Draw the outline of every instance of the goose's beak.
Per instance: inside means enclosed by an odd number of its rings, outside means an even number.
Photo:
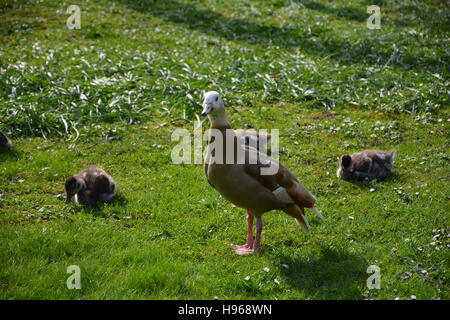
[[[212,103],[204,103],[203,106],[203,110],[201,114],[203,116],[207,115],[208,114],[212,111]]]
[[[67,204],[70,203],[70,202],[73,197],[72,195],[67,194],[66,198],[66,202]]]

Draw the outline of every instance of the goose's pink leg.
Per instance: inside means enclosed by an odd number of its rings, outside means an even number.
[[[235,244],[230,245],[230,247],[236,249],[236,253],[237,253],[241,251],[248,251],[248,250],[253,248],[253,241],[254,243],[253,234],[253,217],[254,217],[252,212],[248,211],[247,214],[247,222],[248,226],[247,231],[247,241],[245,245],[233,245]]]
[[[258,252],[262,251],[261,244],[260,246],[261,240],[261,236],[263,227],[262,218],[260,215],[258,218],[257,216],[256,229],[256,235],[253,246],[253,250],[254,252]]]
[[[260,244],[262,228],[262,218],[257,216],[257,224],[256,237],[257,238],[253,239],[252,225],[253,227],[253,214],[248,210],[247,220],[248,224],[247,235],[247,242],[244,246],[235,245],[231,245],[232,248],[234,248],[237,254],[241,255],[259,252],[262,251]]]

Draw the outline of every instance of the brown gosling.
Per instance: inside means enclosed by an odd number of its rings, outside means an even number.
[[[66,203],[68,203],[73,199],[75,203],[79,203],[85,205],[95,205],[101,202],[110,202],[115,195],[116,187],[114,180],[103,169],[93,166],[91,166],[83,170],[77,174],[67,179],[65,185],[66,192],[67,194]]]
[[[351,154],[346,154],[340,157],[339,164],[340,166],[337,171],[337,176],[342,179],[349,180],[367,179],[372,180],[379,180],[387,177],[392,171],[393,163],[396,156],[396,150],[389,151],[373,150],[365,150],[363,151]]]
[[[4,152],[10,150],[12,148],[12,144],[10,139],[1,132],[0,133],[0,152]]]

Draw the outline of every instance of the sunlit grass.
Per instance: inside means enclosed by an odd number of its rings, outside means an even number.
[[[14,150],[0,156],[0,297],[4,299],[107,299],[229,298],[264,299],[411,299],[448,299],[449,152],[448,65],[448,9],[441,1],[406,1],[352,1],[118,1],[81,1],[82,29],[69,31],[65,24],[69,2],[49,1],[0,2],[2,46],[0,50],[0,129],[13,138]],[[280,129],[281,159],[316,196],[325,221],[309,216],[313,234],[304,234],[291,218],[277,211],[264,215],[263,254],[248,257],[236,256],[227,244],[245,241],[245,213],[221,198],[206,181],[201,166],[171,164],[172,130],[178,126],[191,130],[193,124],[175,119],[196,120],[203,91],[213,89],[222,92],[234,127]],[[64,204],[63,188],[66,177],[93,163],[107,170],[118,183],[118,197],[113,203],[93,209]],[[393,175],[384,182],[349,183],[336,178],[337,156],[366,148],[397,149],[398,156]],[[366,29],[366,5],[378,4],[382,7],[382,30]],[[82,290],[66,289],[67,267],[73,264],[81,266]],[[381,290],[367,290],[367,266],[376,264],[381,270]],[[98,143],[113,135],[121,139]]]

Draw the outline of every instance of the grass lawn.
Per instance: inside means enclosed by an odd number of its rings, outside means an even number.
[[[81,29],[68,30],[66,9],[72,1],[0,1],[0,130],[13,138],[14,150],[0,155],[0,299],[214,299],[412,299],[449,299],[450,136],[449,83],[449,8],[444,1],[422,1],[234,0],[160,1],[142,0],[76,1],[81,10]],[[292,218],[278,211],[264,214],[263,254],[237,257],[227,244],[245,242],[246,220],[244,211],[229,204],[208,184],[201,165],[176,165],[171,162],[172,133],[175,128],[193,129],[193,121],[200,112],[203,91],[218,90],[223,96],[234,128],[280,129],[280,159],[313,193],[325,218],[322,222],[309,213],[312,233],[303,233]],[[118,183],[118,195],[112,203],[91,208],[64,203],[64,179],[89,165],[98,165],[110,173]],[[396,149],[398,153],[393,175],[381,182],[346,182],[335,177],[339,155],[368,148]],[[367,6],[375,4],[381,6],[381,30],[371,30],[366,27]],[[82,290],[70,290],[66,288],[67,266],[80,266]],[[370,264],[380,267],[381,289],[367,289],[366,282]],[[120,139],[105,142],[112,135]]]

